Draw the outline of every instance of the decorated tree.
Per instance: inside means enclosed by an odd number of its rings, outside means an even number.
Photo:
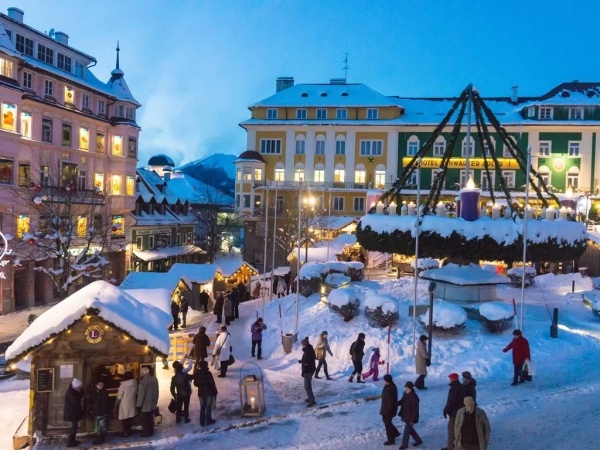
[[[17,225],[18,244],[14,246],[15,263],[16,267],[24,260],[40,261],[47,260],[48,264],[37,264],[35,270],[44,273],[52,282],[59,298],[63,299],[72,293],[76,285],[86,284],[91,281],[104,278],[105,268],[109,263],[107,256],[111,235],[124,233],[120,225],[112,223],[107,204],[107,197],[99,188],[91,189],[80,189],[77,185],[77,171],[55,171],[62,176],[50,177],[50,170],[37,180],[32,180],[28,185],[14,188],[15,196],[21,210],[31,212],[20,216]]]

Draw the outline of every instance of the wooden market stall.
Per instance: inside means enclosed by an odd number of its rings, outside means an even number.
[[[151,304],[142,302],[115,286],[104,281],[97,281],[88,285],[39,316],[13,343],[6,351],[6,358],[11,362],[29,359],[31,366],[31,404],[28,430],[31,442],[35,433],[44,436],[67,433],[70,423],[63,421],[64,395],[74,377],[82,380],[84,388],[84,399],[95,381],[101,378],[114,401],[123,374],[130,370],[138,380],[141,366],[154,367],[157,356],[166,356],[169,351],[169,337],[167,329],[172,319],[169,314]],[[80,423],[79,432],[94,432],[94,422],[88,418]],[[110,429],[121,427],[119,421],[111,421]]]

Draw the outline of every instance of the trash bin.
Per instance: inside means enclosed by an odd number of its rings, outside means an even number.
[[[293,344],[298,341],[297,340],[297,334],[282,334],[281,336],[283,348],[286,354],[290,354],[292,352]]]

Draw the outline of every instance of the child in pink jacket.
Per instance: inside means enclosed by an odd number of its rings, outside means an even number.
[[[379,348],[374,348],[373,353],[370,358],[369,371],[362,374],[363,380],[373,375],[373,381],[378,381],[379,371],[379,367],[377,366],[384,364],[385,361],[381,360],[380,362],[380,352]]]

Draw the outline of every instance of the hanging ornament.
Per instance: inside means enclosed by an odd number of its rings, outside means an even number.
[[[35,192],[41,192],[41,185],[40,187],[39,185],[35,187]]]
[[[34,245],[36,242],[37,241],[33,238],[29,238],[31,239],[27,239],[29,240],[27,241],[29,245]]]
[[[67,192],[71,192],[69,191],[73,190],[73,185],[70,181],[66,186],[66,188],[65,188]]]
[[[114,226],[112,228],[113,233],[114,232],[118,231],[118,227]]]
[[[35,205],[36,206],[40,206],[42,203],[42,199],[39,197],[35,197],[33,200],[33,201]]]
[[[28,186],[31,188],[35,187],[36,186],[34,182],[32,181],[33,182],[29,182]]]

